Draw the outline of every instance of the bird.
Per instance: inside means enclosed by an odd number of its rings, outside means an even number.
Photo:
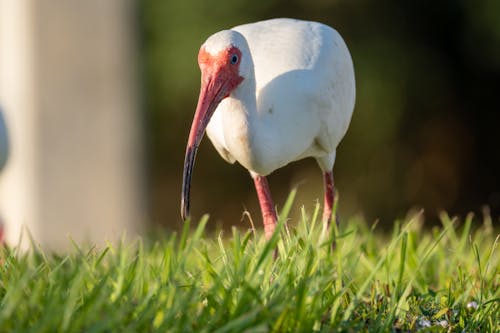
[[[185,221],[190,215],[190,188],[196,153],[205,132],[222,158],[231,164],[237,162],[249,171],[254,183],[261,210],[265,237],[271,239],[277,224],[277,216],[267,179],[268,175],[292,162],[311,157],[315,159],[323,174],[324,192],[323,223],[329,226],[332,219],[332,212],[335,195],[333,172],[337,146],[346,133],[352,117],[355,101],[355,79],[353,62],[349,51],[341,35],[333,28],[322,23],[288,18],[277,18],[238,26],[212,34],[201,46],[198,55],[198,62],[201,72],[201,86],[197,105],[187,141],[184,165],[181,204],[181,216]]]

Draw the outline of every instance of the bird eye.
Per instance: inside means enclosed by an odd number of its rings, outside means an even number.
[[[237,64],[239,60],[239,59],[238,55],[234,54],[231,57],[231,64]]]

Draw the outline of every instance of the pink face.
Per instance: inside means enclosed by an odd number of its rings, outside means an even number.
[[[188,142],[188,146],[195,142],[195,137],[199,137],[200,142],[207,125],[213,113],[221,101],[225,98],[240,84],[243,79],[239,74],[239,70],[241,59],[241,51],[237,48],[232,46],[214,55],[210,54],[202,47],[199,52],[198,61],[202,73],[201,84],[201,89],[197,107],[193,121]]]
[[[244,80],[239,74],[239,69],[242,55],[240,50],[236,47],[232,46],[221,51],[215,55],[209,54],[202,45],[198,55],[198,61],[201,71],[201,88],[197,106],[190,132],[186,149],[184,168],[181,210],[181,214],[184,220],[189,216],[189,201],[191,177],[197,150],[211,117],[219,104],[224,98],[228,97],[235,88]]]
[[[243,78],[239,76],[239,70],[241,59],[241,51],[236,47],[233,46],[221,51],[215,55],[211,55],[202,47],[199,52],[198,57],[198,62],[202,73],[202,89],[205,88],[203,85],[207,82],[203,79],[213,78],[221,82],[218,83],[225,85],[227,91],[227,95],[235,88],[239,85]]]

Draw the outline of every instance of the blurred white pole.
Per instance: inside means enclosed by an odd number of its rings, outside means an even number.
[[[3,107],[10,137],[10,154],[8,163],[0,175],[0,215],[4,221],[7,242],[16,245],[25,225],[36,241],[46,248],[61,249],[71,247],[70,238],[78,242],[100,243],[119,239],[125,231],[130,236],[139,231],[144,218],[139,117],[135,65],[133,1],[118,0],[54,1],[20,0],[0,0],[0,103]]]
[[[0,216],[4,225],[4,235],[10,243],[16,243],[21,231],[22,225],[26,226],[35,234],[39,234],[38,225],[34,219],[38,215],[35,191],[34,173],[36,168],[34,157],[35,127],[34,123],[35,113],[33,89],[35,85],[33,71],[33,49],[32,18],[28,1],[18,1],[0,0],[0,102],[4,109],[5,120],[9,127],[9,141],[16,146],[16,150],[10,152],[9,163],[0,175]]]

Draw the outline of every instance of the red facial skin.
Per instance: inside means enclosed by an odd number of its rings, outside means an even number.
[[[228,97],[235,88],[242,82],[243,78],[239,74],[239,68],[242,56],[240,50],[233,46],[213,55],[205,51],[203,47],[199,50],[198,61],[202,73],[201,82],[201,88],[197,106],[190,132],[187,145],[184,166],[182,194],[181,209],[181,214],[184,221],[189,217],[190,189],[191,177],[197,150],[211,117],[219,104],[224,98]],[[237,59],[236,63],[232,63],[233,55],[237,55]]]

